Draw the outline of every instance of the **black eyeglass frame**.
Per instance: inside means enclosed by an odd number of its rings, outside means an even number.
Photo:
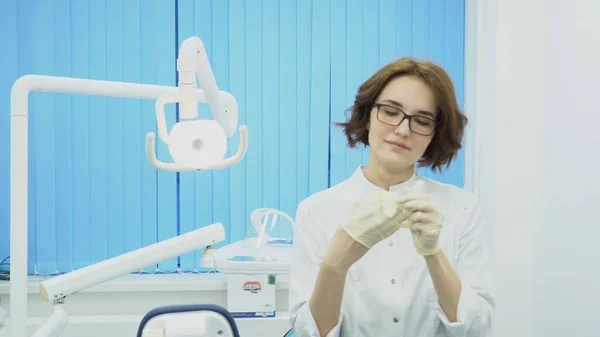
[[[409,128],[413,133],[424,136],[428,136],[433,135],[439,124],[439,121],[433,119],[428,117],[415,115],[409,115],[397,107],[391,105],[379,103],[374,103],[372,107],[377,108],[376,114],[378,121],[386,125],[393,126],[397,126],[401,125],[404,120],[408,118]],[[381,120],[379,116],[380,107],[386,107],[395,110],[399,111],[403,116],[399,123],[395,124],[386,123]],[[412,119],[416,117],[423,118],[430,120],[434,122],[434,126],[431,133],[425,134],[414,131],[412,127]]]

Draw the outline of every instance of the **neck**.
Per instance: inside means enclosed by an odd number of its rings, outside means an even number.
[[[391,186],[399,184],[404,182],[408,180],[414,173],[414,166],[410,166],[402,169],[394,168],[392,169],[379,164],[374,158],[370,158],[365,174],[366,179],[377,186],[389,190]]]

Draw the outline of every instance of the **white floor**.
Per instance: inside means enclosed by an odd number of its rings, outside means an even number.
[[[160,306],[177,304],[210,303],[227,307],[227,285],[223,274],[183,274],[181,275],[132,275],[114,280],[74,295],[66,299],[65,304],[69,317],[69,325],[63,337],[77,337],[81,336],[92,337],[134,337],[143,316],[149,311]],[[267,318],[235,319],[242,337],[282,337],[290,328],[288,309],[288,283],[286,277],[278,277],[276,300],[277,318]],[[39,324],[45,320],[52,312],[52,305],[40,299],[37,283],[43,278],[33,277],[30,281],[28,300],[29,330],[31,334]],[[0,281],[0,306],[9,312],[9,282]],[[0,329],[0,337],[9,337],[9,320]]]

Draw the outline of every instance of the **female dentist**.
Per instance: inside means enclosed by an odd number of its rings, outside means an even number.
[[[370,157],[367,165],[358,167],[352,176],[337,185],[308,197],[299,204],[294,232],[293,258],[290,285],[290,319],[297,336],[349,337],[422,336],[474,337],[490,335],[495,302],[491,288],[490,256],[482,235],[482,218],[476,199],[464,190],[420,176],[415,169],[417,165],[437,170],[450,164],[459,150],[467,119],[460,111],[451,79],[443,69],[433,63],[403,58],[386,65],[360,86],[348,121],[342,124],[350,148],[362,143],[370,148]]]

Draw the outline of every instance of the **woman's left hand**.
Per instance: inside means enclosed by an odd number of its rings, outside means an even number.
[[[444,219],[444,215],[427,195],[408,193],[402,197],[400,209],[404,211],[412,213],[402,227],[410,228],[413,235],[413,240],[415,248],[421,255],[428,256],[437,254],[440,250],[439,242],[439,238],[443,225]]]

